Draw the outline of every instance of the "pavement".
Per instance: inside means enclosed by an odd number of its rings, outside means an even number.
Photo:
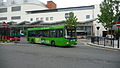
[[[80,39],[77,41],[82,41],[85,45],[90,46],[97,48],[105,49],[112,50],[120,51],[120,47],[119,49],[117,46],[112,47],[114,46],[107,46],[95,44],[91,43],[91,40],[85,39]]]

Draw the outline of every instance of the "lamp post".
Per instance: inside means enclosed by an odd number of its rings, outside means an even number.
[[[99,26],[95,28],[97,28],[97,36],[99,36],[99,31],[100,27]]]
[[[116,1],[117,7],[116,5],[117,9],[117,11],[116,9],[118,15],[119,13],[119,6],[120,0],[116,0],[117,2]],[[118,43],[117,47],[119,48],[119,34],[118,37],[118,42],[117,45]],[[118,21],[119,23],[120,21],[119,21],[120,17],[118,17]],[[119,26],[118,28],[118,34],[119,32]]]
[[[99,31],[100,27],[99,26],[95,28],[97,28],[97,40],[99,46],[99,36],[98,38],[99,34]]]

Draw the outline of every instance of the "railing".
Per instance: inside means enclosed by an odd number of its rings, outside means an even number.
[[[104,46],[108,46],[116,48],[119,48],[120,46],[120,42],[119,44],[120,40],[120,39],[110,38],[104,37],[92,36],[88,36],[87,39],[91,41],[91,43]]]

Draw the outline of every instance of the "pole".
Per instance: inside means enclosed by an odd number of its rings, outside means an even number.
[[[99,32],[98,32],[100,28],[98,25],[97,30],[97,40],[99,46]]]
[[[119,12],[119,5],[120,1],[118,0],[116,1],[118,1],[117,4],[117,15]],[[119,26],[118,29],[118,46],[117,46],[119,49]]]
[[[117,46],[119,49],[119,26],[118,29],[118,46]]]

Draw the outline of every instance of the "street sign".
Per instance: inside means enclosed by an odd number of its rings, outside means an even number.
[[[117,22],[116,25],[116,27],[120,27],[120,22]]]

